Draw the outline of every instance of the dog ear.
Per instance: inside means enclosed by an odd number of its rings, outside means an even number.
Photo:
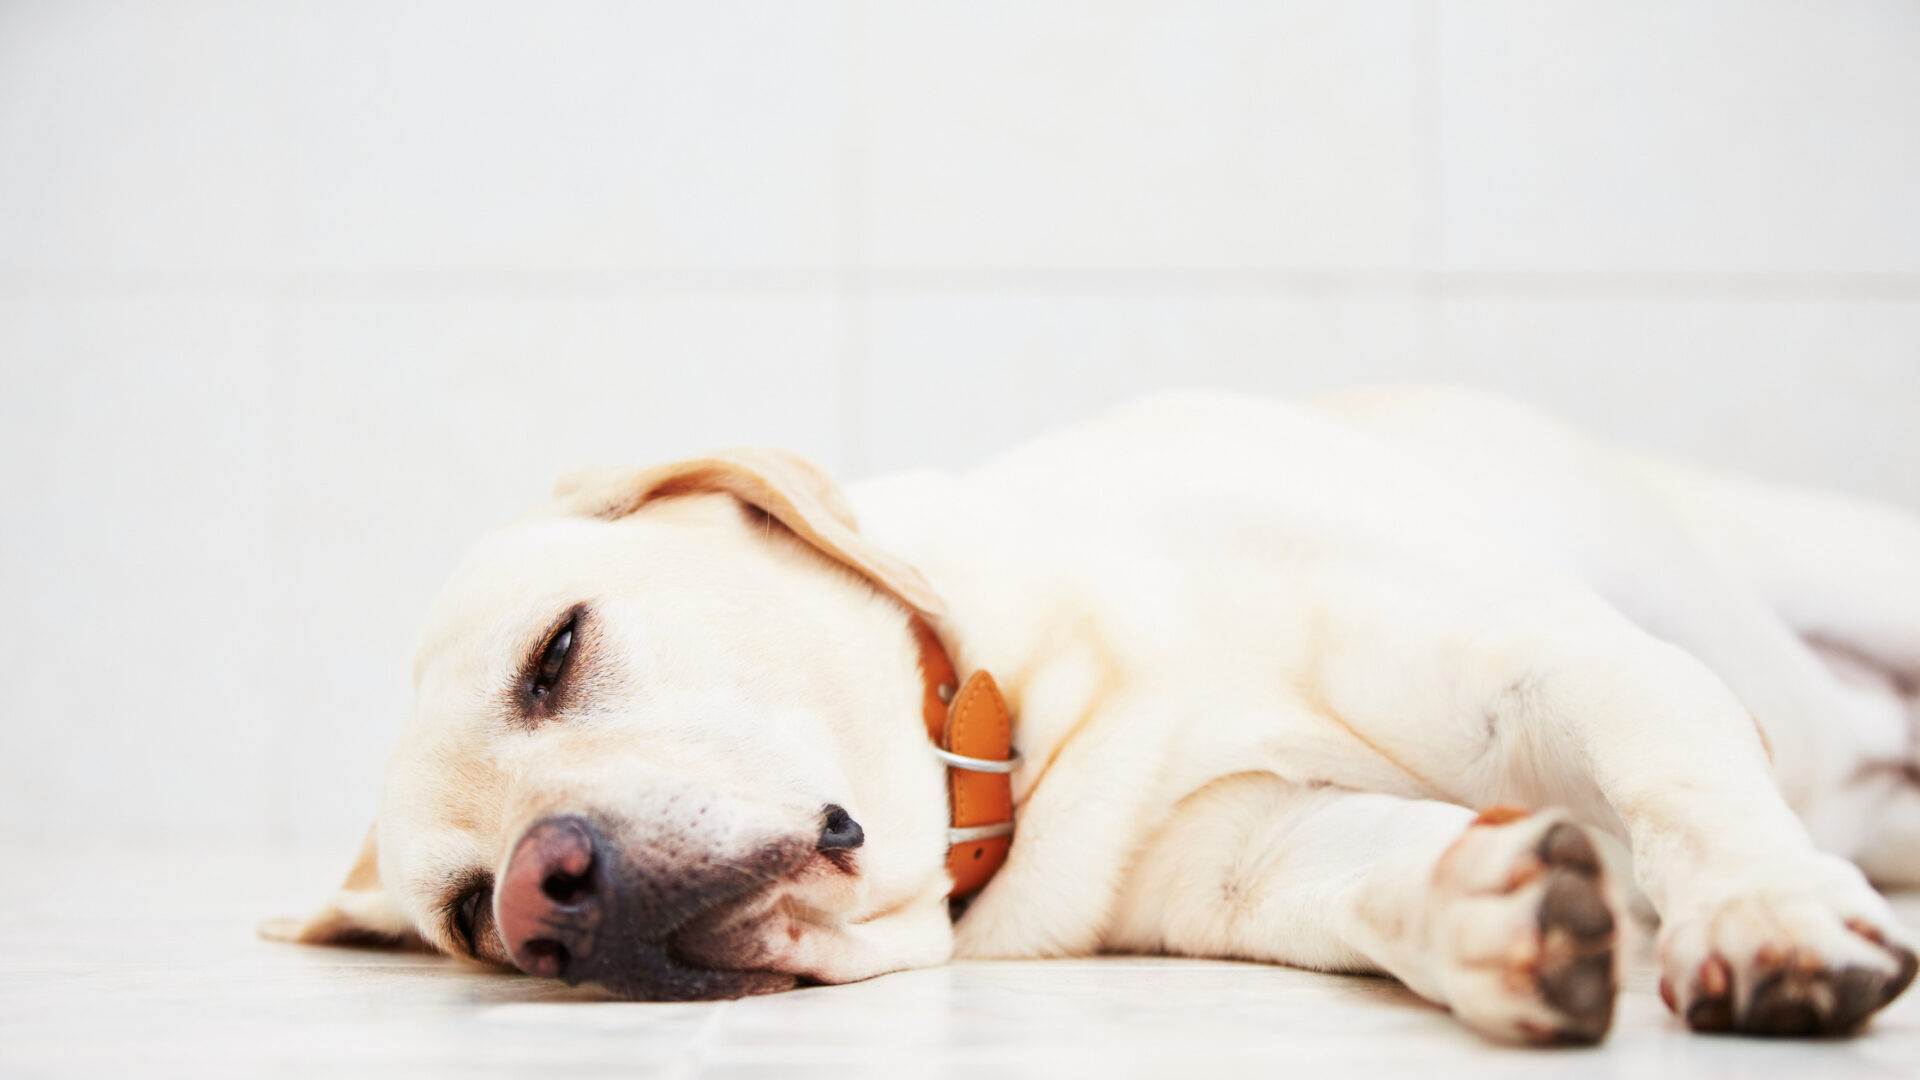
[[[916,569],[861,536],[850,504],[841,488],[826,472],[801,456],[779,450],[742,448],[646,469],[597,468],[568,471],[557,480],[554,493],[563,512],[613,520],[629,515],[655,499],[701,492],[725,492],[770,516],[826,556],[857,572],[881,590],[923,615],[937,618],[945,612],[939,597]]]
[[[369,827],[359,855],[342,886],[319,912],[304,920],[288,918],[268,920],[259,927],[260,936],[273,940],[315,945],[410,950],[426,950],[426,944],[393,902],[379,880],[375,828]]]

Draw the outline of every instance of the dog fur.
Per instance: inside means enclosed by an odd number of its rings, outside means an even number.
[[[314,917],[276,932],[305,942],[412,942],[510,964],[484,901],[472,943],[450,930],[449,906],[491,885],[531,825],[567,813],[598,822],[631,878],[687,893],[632,961],[675,973],[601,979],[629,996],[720,996],[858,979],[954,957],[1051,957],[1121,950],[1260,960],[1331,971],[1387,973],[1492,1037],[1525,1041],[1593,1041],[1608,1030],[1630,891],[1658,911],[1662,994],[1695,1029],[1807,1035],[1851,1032],[1913,979],[1915,940],[1869,883],[1920,884],[1920,519],[1848,497],[1767,486],[1622,452],[1510,402],[1455,391],[1406,389],[1287,404],[1197,394],[1150,400],[1032,443],[962,474],[900,474],[845,489],[792,455],[748,450],[652,469],[587,471],[563,479],[551,504],[485,540],[435,602],[415,665],[416,702],[389,768],[376,827],[346,887]],[[1015,713],[1017,832],[1007,866],[954,920],[947,898],[945,771],[926,746],[910,611],[931,621],[962,671],[992,670]],[[528,658],[565,613],[578,612],[580,642],[562,698],[536,716],[517,695]],[[867,839],[852,859],[809,856],[824,804],[846,807]],[[753,864],[756,885],[712,915],[693,884]]]

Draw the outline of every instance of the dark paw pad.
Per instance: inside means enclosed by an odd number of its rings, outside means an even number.
[[[1557,871],[1549,878],[1539,911],[1539,922],[1543,932],[1563,931],[1578,941],[1591,941],[1608,937],[1615,929],[1615,919],[1596,880],[1573,873]]]
[[[1725,1032],[1733,1029],[1734,1019],[1731,968],[1721,959],[1713,956],[1703,964],[1695,979],[1686,1016],[1686,1022],[1691,1029],[1702,1032]]]
[[[1598,874],[1600,867],[1597,853],[1586,831],[1575,825],[1562,823],[1554,826],[1543,836],[1536,849],[1536,853],[1543,863],[1551,867],[1561,867],[1591,875]]]
[[[1920,971],[1920,959],[1913,951],[1901,946],[1889,945],[1881,932],[1870,924],[1857,919],[1847,921],[1848,928],[1858,935],[1885,949],[1895,960],[1898,965],[1897,973],[1885,983],[1882,991],[1884,995],[1875,1007],[1884,1006],[1900,996],[1914,981],[1916,973]]]
[[[1615,920],[1603,890],[1591,844],[1577,828],[1557,825],[1543,840],[1538,852],[1551,868],[1537,916],[1541,933],[1541,955],[1535,974],[1541,998],[1563,1017],[1562,1026],[1543,1041],[1562,1043],[1590,1043],[1599,1041],[1610,1029],[1617,992],[1614,958]]]
[[[1774,972],[1763,977],[1756,986],[1740,1029],[1749,1034],[1790,1037],[1820,1034],[1827,1031],[1827,1018],[1814,1000],[1820,976],[1805,977],[1782,972]]]
[[[1692,1029],[1704,1032],[1731,1032],[1772,1037],[1843,1036],[1857,1031],[1872,1014],[1896,997],[1902,978],[1911,979],[1904,969],[1894,974],[1862,967],[1824,968],[1800,955],[1763,952],[1755,961],[1756,980],[1743,1012],[1735,1012],[1736,991],[1730,966],[1715,957],[1702,966],[1685,1019]]]

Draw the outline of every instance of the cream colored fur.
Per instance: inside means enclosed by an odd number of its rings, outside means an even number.
[[[623,823],[622,843],[657,844],[668,807],[704,806],[702,831],[676,837],[716,858],[803,828],[823,802],[844,805],[867,829],[856,878],[784,883],[740,931],[760,936],[767,968],[835,983],[960,956],[1026,958],[1141,949],[1390,974],[1498,1038],[1550,1039],[1569,1023],[1536,974],[1558,939],[1542,932],[1542,839],[1564,820],[1624,842],[1634,883],[1661,916],[1660,957],[1676,1010],[1703,1025],[1728,979],[1735,1027],[1764,1007],[1755,990],[1785,964],[1818,999],[1826,972],[1891,982],[1912,939],[1866,880],[1920,883],[1920,798],[1910,778],[1920,651],[1920,521],[1852,499],[1777,489],[1628,455],[1514,404],[1463,393],[1409,389],[1290,405],[1205,395],[1152,400],[1032,443],[965,473],[896,475],[838,491],[824,476],[785,456],[742,466],[760,487],[695,482],[609,513],[646,473],[593,473],[569,480],[555,505],[488,538],[437,602],[416,663],[417,704],[390,768],[378,826],[379,904],[360,886],[307,925],[306,940],[333,940],[343,926],[450,947],[435,908],[458,874],[498,871],[520,832],[544,814],[583,809]],[[929,614],[962,670],[991,669],[1017,715],[1017,837],[1008,864],[955,925],[945,906],[943,772],[925,746],[906,604]],[[595,611],[590,691],[578,712],[529,730],[507,715],[502,689],[555,614],[583,601]],[[1490,804],[1559,809],[1508,823],[1468,826]],[[1626,888],[1619,869],[1605,887],[1616,909]]]

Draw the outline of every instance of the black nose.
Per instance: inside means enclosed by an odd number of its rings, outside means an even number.
[[[822,851],[857,849],[864,843],[864,834],[861,827],[844,808],[837,805],[827,805],[824,810],[824,822],[817,846]]]

